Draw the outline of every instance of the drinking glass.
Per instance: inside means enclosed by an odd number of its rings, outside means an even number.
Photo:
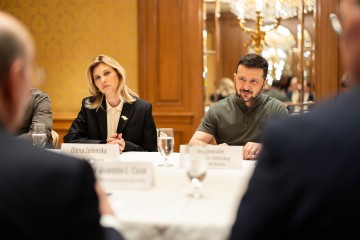
[[[195,198],[204,198],[207,196],[201,191],[202,187],[203,183],[202,183],[206,175],[207,171],[207,150],[206,146],[187,146],[186,148],[185,165],[187,175],[191,181],[192,184],[194,188],[193,192],[189,194],[190,197]]]
[[[172,154],[174,145],[174,136],[173,129],[171,128],[160,128],[158,129],[157,130],[157,138],[158,150],[160,154],[164,157],[164,163],[159,165],[159,166],[163,166],[168,167],[173,165],[171,164],[169,164],[167,160],[170,155]]]
[[[38,147],[43,148],[45,145],[47,141],[46,128],[44,123],[35,123],[33,127],[32,133],[32,137],[33,145],[37,146]]]

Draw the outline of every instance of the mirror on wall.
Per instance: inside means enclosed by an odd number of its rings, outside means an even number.
[[[314,42],[314,14],[315,0],[203,0],[203,12],[204,68],[204,84],[205,98],[204,102],[206,107],[234,92],[234,88],[232,80],[236,65],[240,57],[249,52],[254,52],[262,55],[269,63],[269,70],[267,91],[277,88],[287,99],[286,104],[292,112],[300,112],[309,109],[315,102],[314,90],[316,86],[314,76],[315,47]]]

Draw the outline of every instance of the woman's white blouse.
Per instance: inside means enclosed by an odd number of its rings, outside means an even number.
[[[107,138],[110,138],[112,134],[117,133],[117,128],[122,110],[123,106],[123,101],[120,102],[118,106],[114,107],[113,107],[109,104],[107,100],[106,99],[107,118]]]

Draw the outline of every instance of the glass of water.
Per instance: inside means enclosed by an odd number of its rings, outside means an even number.
[[[41,148],[45,148],[44,147],[47,141],[46,128],[45,124],[43,123],[36,123],[33,125],[32,136],[33,145]]]
[[[203,179],[204,181],[207,171],[207,150],[206,146],[187,146],[186,148],[185,165],[186,173],[192,184],[194,189],[189,195],[190,197],[195,198],[204,198],[207,196],[202,191]]]
[[[173,165],[171,164],[169,164],[167,160],[170,155],[172,154],[174,145],[174,132],[172,128],[161,128],[157,129],[157,138],[158,150],[160,154],[164,157],[164,163],[159,165],[159,166],[163,166],[168,167]]]

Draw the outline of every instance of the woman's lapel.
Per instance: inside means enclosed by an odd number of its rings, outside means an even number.
[[[121,113],[117,130],[117,133],[122,133],[125,127],[130,120],[132,116],[135,109],[134,106],[134,104],[124,103],[123,108]]]

